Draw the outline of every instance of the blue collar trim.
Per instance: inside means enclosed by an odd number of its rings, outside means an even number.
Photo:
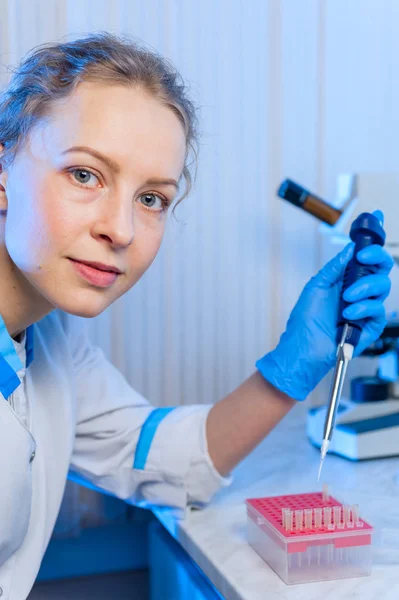
[[[32,324],[27,328],[26,337],[26,342],[25,346],[26,352],[26,368],[28,368],[34,358],[34,328],[33,330],[34,325]]]
[[[18,376],[14,370],[8,363],[0,353],[0,391],[6,400],[15,390],[20,384],[20,380]]]
[[[15,349],[12,339],[7,330],[3,320],[0,315],[0,392],[6,399],[20,384],[20,380],[17,373],[23,366],[21,361]],[[34,357],[34,346],[33,342],[34,334],[33,324],[27,328],[25,345],[26,353],[26,368],[30,365]]]

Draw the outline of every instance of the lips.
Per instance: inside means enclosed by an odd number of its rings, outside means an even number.
[[[106,288],[112,285],[117,279],[120,272],[112,271],[108,268],[104,269],[105,265],[100,265],[102,269],[92,265],[99,263],[88,263],[70,259],[70,261],[78,275],[92,285],[102,288]]]
[[[101,271],[112,272],[117,274],[121,274],[121,270],[114,266],[101,263],[88,261],[74,259],[70,259],[76,262],[77,262],[91,267]]]

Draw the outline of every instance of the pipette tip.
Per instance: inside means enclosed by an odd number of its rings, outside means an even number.
[[[319,482],[320,480],[322,470],[324,459],[322,459],[320,460],[320,464],[319,468],[317,481]]]
[[[319,469],[318,476],[318,483],[320,480],[322,469],[329,445],[329,440],[323,440],[321,448],[321,456]]]

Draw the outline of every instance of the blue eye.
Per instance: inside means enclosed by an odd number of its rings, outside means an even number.
[[[97,187],[99,183],[99,178],[92,172],[86,169],[80,168],[75,168],[68,171],[73,175],[74,179],[77,183],[83,187]],[[95,182],[90,178],[94,178],[96,180]],[[93,185],[88,185],[91,181]]]
[[[157,211],[164,210],[170,203],[164,198],[154,193],[147,193],[140,196],[139,199],[142,204],[145,208],[150,210],[153,209]]]

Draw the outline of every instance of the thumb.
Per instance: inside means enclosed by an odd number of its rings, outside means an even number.
[[[320,287],[328,288],[340,280],[344,273],[346,267],[353,255],[354,247],[354,243],[352,241],[339,253],[324,266],[314,278],[313,282]]]
[[[373,210],[373,214],[380,222],[382,226],[384,223],[384,215],[382,211],[380,210],[375,210],[374,212]]]

